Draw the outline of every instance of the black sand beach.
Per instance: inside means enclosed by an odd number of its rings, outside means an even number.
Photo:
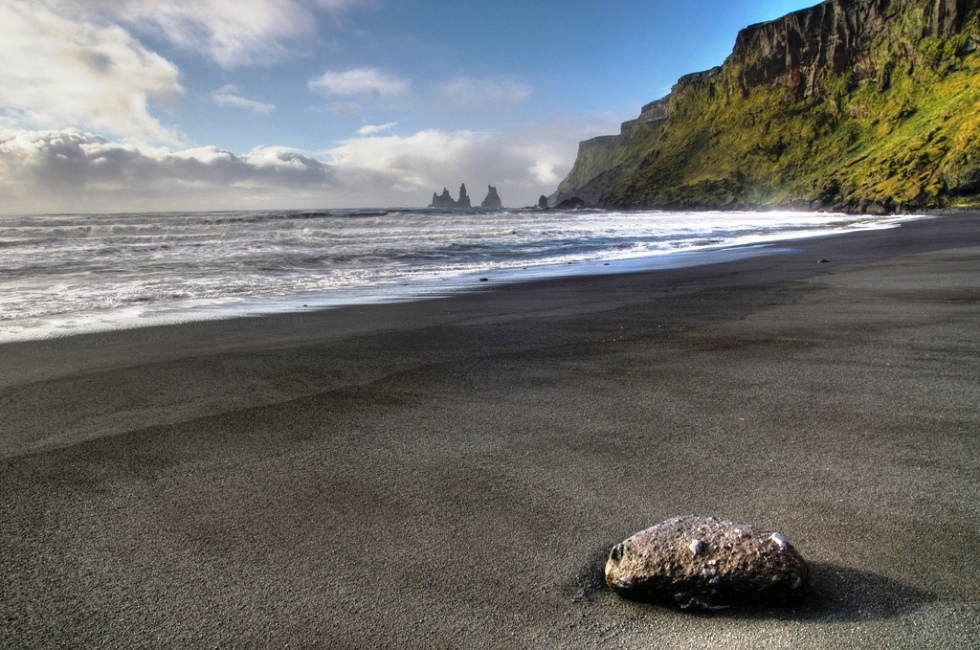
[[[907,223],[902,227],[797,242],[789,253],[697,268],[495,286],[449,299],[142,329],[0,346],[0,648],[607,648],[980,648],[980,215],[960,214]],[[601,584],[604,558],[614,543],[668,517],[694,513],[740,520],[783,533],[813,565],[816,593],[813,603],[794,609],[735,609],[715,615],[695,615],[621,600]]]

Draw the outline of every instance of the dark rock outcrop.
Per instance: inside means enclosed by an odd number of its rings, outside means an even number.
[[[502,208],[503,206],[502,202],[497,192],[496,186],[488,186],[488,193],[485,199],[481,203],[481,207],[488,208]]]
[[[547,196],[543,195],[539,197],[538,206],[539,209],[548,209],[549,205]]]
[[[460,191],[459,200],[454,200],[445,187],[441,195],[433,194],[431,204],[427,207],[434,208],[453,208],[458,207],[467,208],[471,207],[471,202],[469,197],[466,192],[465,184],[461,184]]]
[[[857,84],[880,79],[888,70],[871,56],[875,38],[889,38],[893,20],[914,20],[917,37],[947,38],[962,28],[967,0],[829,0],[814,7],[794,12],[778,20],[750,26],[739,32],[729,64],[740,68],[742,80],[746,87],[763,85],[788,87],[803,96],[825,95],[827,76],[852,74]]]
[[[445,187],[441,195],[433,194],[432,201],[428,207],[443,208],[452,207],[456,207],[457,203],[451,196]]]
[[[471,207],[471,202],[469,197],[466,191],[465,184],[461,184],[459,192],[459,198],[457,202],[457,207],[467,208]]]
[[[571,197],[562,201],[555,206],[557,210],[572,210],[585,208],[586,204],[584,200],[578,197]]]
[[[735,522],[693,515],[671,519],[636,534],[613,548],[605,567],[605,579],[610,588],[626,598],[676,606],[697,611],[710,611],[738,605],[764,604],[773,605],[792,604],[808,598],[812,591],[810,572],[806,562],[782,535]]]
[[[620,135],[598,137],[581,143],[575,165],[548,201],[552,206],[574,196],[599,207],[737,208],[776,205],[862,211],[864,206],[894,211],[932,207],[980,205],[980,121],[974,111],[980,100],[980,0],[827,0],[815,6],[740,31],[731,54],[721,67],[681,77],[668,96],[644,106],[638,119],[622,123]]]

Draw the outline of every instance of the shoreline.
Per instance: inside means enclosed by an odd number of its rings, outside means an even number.
[[[18,289],[10,289],[11,313],[5,315],[0,332],[0,343],[63,337],[89,333],[341,307],[349,305],[381,304],[438,298],[486,288],[481,283],[524,282],[568,276],[626,273],[722,262],[743,255],[771,254],[781,242],[886,227],[925,215],[854,220],[844,215],[827,215],[813,222],[797,214],[799,221],[789,234],[778,225],[773,232],[766,231],[761,213],[746,213],[732,221],[730,215],[686,235],[674,221],[679,215],[663,213],[680,240],[663,235],[642,253],[644,234],[630,230],[634,225],[619,223],[638,238],[633,249],[611,243],[600,251],[585,252],[582,236],[574,238],[579,243],[568,250],[552,246],[551,255],[540,259],[508,260],[506,255],[456,260],[463,265],[452,271],[447,268],[408,265],[404,270],[392,273],[369,261],[360,280],[350,281],[335,277],[322,289],[299,288],[306,283],[279,279],[271,283],[279,288],[242,292],[234,278],[224,276],[219,264],[211,280],[239,287],[225,294],[211,290],[195,297],[193,290],[183,299],[179,273],[174,281],[155,278],[157,297],[123,277],[117,279],[118,285],[105,285],[97,274],[89,280],[98,288],[100,308],[85,303],[86,281],[78,280],[76,288],[59,296],[42,289],[32,301],[18,298]],[[324,281],[328,276],[311,269],[311,277]],[[571,224],[577,224],[580,216],[565,213]],[[621,219],[622,212],[605,215]],[[297,251],[282,250],[286,258]],[[529,233],[538,227],[529,223]],[[152,266],[146,271],[153,278]]]
[[[708,266],[504,284],[448,298],[140,328],[0,345],[0,646],[471,647],[686,647],[706,643],[736,647],[968,647],[980,623],[980,575],[977,571],[980,457],[980,215],[966,213],[904,223],[900,228],[778,243],[791,251]],[[782,532],[815,569],[817,598],[803,608],[736,610],[706,618],[620,600],[601,585],[601,566],[611,545],[665,518],[694,513],[737,519]]]

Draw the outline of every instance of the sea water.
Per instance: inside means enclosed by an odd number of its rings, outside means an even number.
[[[148,325],[328,307],[345,304],[444,296],[456,291],[484,289],[496,283],[563,275],[620,272],[706,263],[739,256],[769,254],[780,240],[895,225],[898,219],[808,212],[655,212],[500,210],[328,210],[183,213],[0,216],[0,343]]]

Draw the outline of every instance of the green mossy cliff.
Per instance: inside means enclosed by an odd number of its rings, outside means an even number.
[[[816,6],[740,31],[733,52],[721,67],[681,78],[667,97],[645,106],[638,120],[624,123],[621,134],[582,142],[574,168],[550,198],[552,206],[573,196],[600,207],[709,207],[729,208],[786,205],[854,210],[889,211],[910,208],[980,205],[980,0],[828,0]]]

